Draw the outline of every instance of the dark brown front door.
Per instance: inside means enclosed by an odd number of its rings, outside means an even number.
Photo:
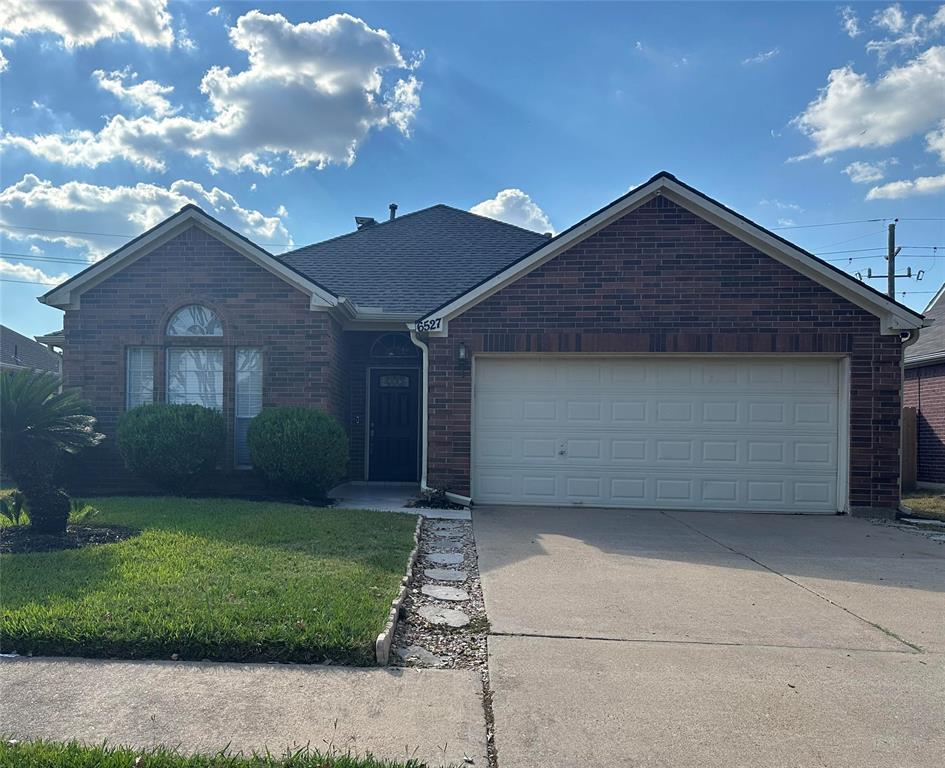
[[[418,371],[409,369],[372,369],[370,380],[369,465],[369,479],[389,481],[417,481],[419,463],[418,456],[419,413],[418,402]]]

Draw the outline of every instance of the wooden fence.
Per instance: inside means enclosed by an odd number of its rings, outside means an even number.
[[[903,492],[914,490],[916,486],[917,458],[917,442],[916,409],[911,407],[905,407],[902,411],[901,438],[901,487]]]

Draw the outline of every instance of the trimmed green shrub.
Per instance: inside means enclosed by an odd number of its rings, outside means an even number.
[[[188,404],[151,404],[137,407],[125,413],[119,420],[117,431],[117,446],[127,468],[138,476],[175,493],[185,493],[193,489],[198,481],[215,472],[223,453],[225,440],[225,428],[223,416],[219,411],[201,406]]]
[[[348,442],[345,430],[337,419],[319,410],[301,407],[280,407],[264,410],[250,422],[247,439],[253,465],[273,489],[286,494],[306,497],[315,500],[323,500],[328,490],[341,481],[346,473],[348,457]]]

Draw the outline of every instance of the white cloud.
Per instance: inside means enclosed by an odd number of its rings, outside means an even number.
[[[795,224],[795,220],[788,218],[777,218],[777,222],[779,226],[786,227],[792,226]]]
[[[780,54],[780,50],[778,46],[767,51],[758,53],[754,56],[747,58],[742,61],[742,65],[753,65],[766,63]]]
[[[941,162],[945,163],[945,118],[939,123],[939,128],[926,134],[925,138],[927,151],[937,153]]]
[[[779,210],[787,210],[797,212],[803,212],[804,210],[801,206],[795,203],[783,201],[776,199],[762,199],[759,205],[768,206],[772,206]]]
[[[151,113],[156,117],[162,117],[177,112],[181,108],[173,106],[165,96],[173,92],[173,86],[163,85],[153,80],[147,80],[129,85],[125,85],[125,81],[136,81],[138,73],[125,69],[106,73],[102,70],[94,70],[93,75],[99,87],[111,93],[137,110]]]
[[[50,285],[54,285],[64,281],[69,277],[69,273],[62,273],[55,275],[44,272],[42,269],[25,264],[21,262],[12,262],[4,258],[0,258],[0,274],[12,279],[40,283]]]
[[[207,15],[212,16],[218,16],[221,12],[220,6],[215,6],[208,10]]]
[[[842,172],[850,177],[851,181],[855,183],[871,183],[882,179],[885,175],[885,171],[888,166],[898,164],[898,158],[890,158],[888,159],[874,162],[854,161],[844,168]]]
[[[875,12],[871,20],[872,25],[883,28],[892,33],[896,33],[904,29],[906,25],[906,17],[900,5],[897,3],[881,11]]]
[[[931,20],[921,13],[914,14],[911,19],[898,3],[875,13],[871,20],[873,26],[884,31],[887,37],[877,40],[870,40],[866,46],[867,50],[878,54],[881,59],[897,49],[914,50],[927,42],[945,26],[945,5],[941,6]]]
[[[170,15],[167,11],[167,0],[110,0],[103,2],[96,0],[5,0],[0,7],[0,29],[14,36],[21,36],[32,33],[48,33],[59,37],[63,46],[67,48],[92,45],[100,40],[130,36],[141,44],[150,47],[172,45],[174,38]]]
[[[875,81],[847,66],[832,70],[828,77],[828,84],[792,123],[815,143],[814,149],[809,153],[793,159],[798,160],[814,156],[825,157],[846,149],[887,146],[929,128],[945,117],[945,45],[930,48],[905,64],[893,67]]]
[[[473,213],[495,219],[527,229],[543,233],[555,231],[548,217],[536,203],[526,193],[519,189],[511,188],[500,191],[494,198],[483,201],[475,205],[469,210]]]
[[[859,21],[856,13],[852,7],[848,5],[840,9],[841,19],[841,25],[843,29],[850,38],[856,38],[862,31],[859,25]]]
[[[128,117],[116,114],[97,132],[86,130],[29,137],[6,134],[1,143],[22,149],[51,162],[94,167],[120,157],[149,169],[164,169],[166,153],[179,151],[206,160],[211,169],[252,170],[266,175],[280,162],[291,168],[353,163],[358,148],[370,132],[392,126],[406,136],[419,107],[420,82],[411,74],[392,83],[384,74],[389,70],[411,71],[419,65],[419,59],[408,61],[386,31],[369,27],[364,21],[347,14],[337,14],[315,22],[292,24],[279,14],[268,15],[253,10],[239,18],[228,34],[234,47],[247,53],[250,67],[234,74],[229,67],[214,66],[204,75],[200,88],[208,100],[212,118],[177,115]]]
[[[0,191],[0,230],[8,238],[30,242],[56,242],[82,251],[92,260],[97,260],[122,244],[122,238],[99,235],[17,229],[11,227],[28,227],[134,236],[155,225],[187,204],[195,204],[233,228],[261,244],[293,243],[283,221],[287,214],[283,207],[272,217],[255,210],[242,207],[232,195],[216,187],[209,189],[194,181],[178,180],[166,188],[155,184],[140,183],[134,186],[107,187],[73,181],[58,185],[28,173],[20,181]]]
[[[0,50],[0,73],[6,72],[9,67],[9,61],[2,50]]]
[[[919,177],[913,180],[903,180],[892,182],[872,188],[867,195],[866,200],[885,199],[899,199],[913,196],[945,192],[945,174],[944,175]]]

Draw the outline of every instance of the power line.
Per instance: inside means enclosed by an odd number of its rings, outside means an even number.
[[[0,222],[0,229],[13,229],[49,233],[81,235],[119,238],[129,240],[136,238],[141,235],[131,235],[90,231],[75,230],[35,227],[20,225],[13,225]],[[271,247],[294,247],[295,243],[256,243],[256,245]]]
[[[22,260],[80,264],[89,265],[95,263],[85,259],[79,259],[61,258],[19,253],[0,251],[0,256],[23,259]]]
[[[41,281],[20,280],[7,278],[0,278],[0,282],[15,283],[27,284],[42,285],[52,286],[58,283],[49,283]]]
[[[849,225],[863,223],[874,223],[883,222],[891,220],[890,218],[873,218],[875,219],[856,220],[805,225],[795,225],[776,227],[770,229],[776,231],[796,229],[800,229],[817,228],[834,226]]]

